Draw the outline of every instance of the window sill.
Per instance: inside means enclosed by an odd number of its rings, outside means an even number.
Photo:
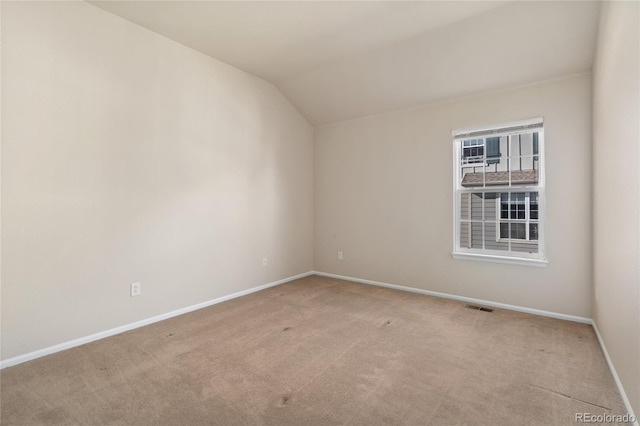
[[[470,253],[453,252],[452,255],[454,259],[465,260],[481,261],[495,263],[500,263],[524,266],[541,267],[547,267],[549,261],[541,259],[521,258],[512,257]]]

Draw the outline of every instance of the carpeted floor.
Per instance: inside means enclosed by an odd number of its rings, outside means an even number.
[[[311,276],[172,319],[6,369],[1,372],[1,425],[73,424],[94,425],[573,425],[576,413],[627,413],[591,326],[503,310],[490,313],[465,308],[464,303],[315,276]]]

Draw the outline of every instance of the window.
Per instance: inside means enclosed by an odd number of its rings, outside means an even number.
[[[454,131],[454,156],[455,160],[454,189],[455,201],[454,258],[480,259],[542,266],[546,264],[544,245],[544,131],[542,118],[478,129]]]

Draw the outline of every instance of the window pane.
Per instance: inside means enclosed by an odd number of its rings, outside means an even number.
[[[517,167],[519,167],[519,159],[512,159],[511,166],[516,168],[509,172],[509,175],[511,186],[532,185],[538,185],[538,170],[518,170]]]
[[[511,245],[511,251],[515,252],[532,253],[536,253],[538,250],[538,241],[518,241],[512,240]]]
[[[534,170],[533,145],[533,135],[529,133],[524,134],[520,135],[519,150],[520,148],[520,170]]]
[[[467,193],[461,193],[460,196],[460,218],[463,220],[468,220],[470,217],[470,212],[471,208],[470,197],[471,195]]]
[[[472,193],[471,196],[471,220],[483,220],[483,193]]]
[[[529,239],[532,240],[538,240],[538,224],[536,223],[531,223],[529,226]]]
[[[509,251],[509,243],[506,241],[501,241],[502,237],[502,223],[493,222],[489,221],[485,221],[485,249],[499,251]]]
[[[512,223],[511,226],[511,238],[514,239],[526,239],[526,230],[525,225],[527,224],[521,223]]]
[[[483,227],[481,222],[471,222],[471,248],[482,249],[483,247],[483,242],[482,238],[483,234]]]
[[[482,164],[484,161],[484,145],[479,144],[475,141],[465,141],[465,145],[462,151],[462,157],[463,159],[462,164],[473,164],[477,163]],[[468,142],[469,146],[467,146],[467,142]]]
[[[501,239],[505,238],[509,238],[509,223],[500,223],[500,237]]]
[[[470,223],[468,222],[461,222],[460,227],[460,247],[471,248],[470,243]]]
[[[501,219],[508,219],[509,217],[509,194],[507,193],[501,193],[501,216],[500,214]]]
[[[538,183],[538,172],[537,159],[534,150],[533,144],[534,140],[533,134],[529,133],[510,135],[509,152],[510,161],[509,164],[509,176],[511,184],[515,186],[522,185],[534,185]]]
[[[514,197],[515,194],[511,194],[510,197],[510,219],[517,219],[517,205],[515,204]]]
[[[538,194],[537,192],[533,192],[531,193],[530,194],[530,219],[533,220],[538,220]]]
[[[500,152],[500,137],[493,137],[489,138],[486,138],[485,142],[487,149],[487,164],[496,164],[500,162],[501,153]]]
[[[514,134],[509,136],[509,155],[511,158],[511,165],[510,169],[515,170],[519,170],[520,142],[519,135]]]
[[[526,240],[526,223],[510,223],[500,222],[500,239],[504,239],[509,238],[513,240]],[[537,240],[538,238],[537,230],[538,224],[530,224],[530,239],[534,239]],[[534,231],[535,233],[535,238],[532,238],[532,232],[533,227],[535,227]]]
[[[520,219],[525,220],[525,193],[510,193],[510,219]]]

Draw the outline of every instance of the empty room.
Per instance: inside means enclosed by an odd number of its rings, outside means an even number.
[[[0,1],[0,289],[0,423],[4,425],[512,425],[637,424],[640,413],[640,2],[634,1]]]

